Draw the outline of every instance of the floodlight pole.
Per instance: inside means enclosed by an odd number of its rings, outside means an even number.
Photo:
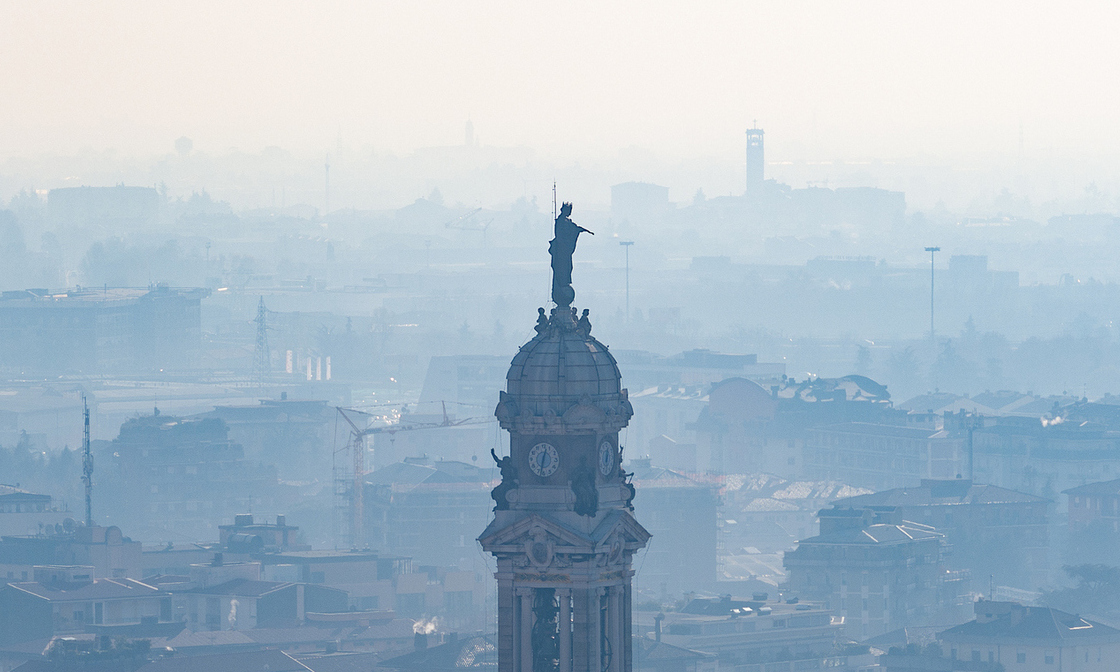
[[[930,309],[930,327],[931,341],[936,345],[934,325],[934,259],[935,253],[940,251],[941,247],[924,247],[925,251],[929,252],[931,256],[931,264]]]
[[[625,302],[626,316],[625,323],[628,324],[630,320],[630,297],[629,274],[629,249],[634,243],[634,241],[620,241],[619,244],[624,247],[626,260],[625,265]]]

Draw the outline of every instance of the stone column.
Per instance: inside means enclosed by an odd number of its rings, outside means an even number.
[[[623,612],[624,616],[622,620],[623,633],[622,637],[625,656],[624,661],[623,672],[632,672],[633,668],[633,661],[632,638],[633,629],[632,618],[632,585],[629,579],[624,585],[622,599]],[[630,576],[629,567],[626,576]]]
[[[572,607],[573,637],[572,646],[573,672],[593,672],[590,661],[591,651],[590,637],[591,625],[591,601],[592,591],[585,586],[580,586],[572,589]]]
[[[572,646],[571,591],[567,589],[557,589],[560,606],[559,615],[559,672],[572,672],[571,650]]]
[[[604,588],[596,588],[589,591],[589,608],[590,626],[588,630],[588,636],[590,641],[589,672],[602,672],[602,625],[601,598],[604,592]]]
[[[611,586],[609,590],[608,613],[609,624],[608,635],[611,640],[611,648],[612,654],[610,668],[611,672],[621,672],[623,668],[623,663],[625,656],[622,640],[622,622],[620,586]]]
[[[499,667],[503,670],[511,670],[515,669],[517,650],[515,624],[517,605],[511,581],[500,579],[498,589],[498,633]]]
[[[521,605],[520,636],[521,659],[520,663],[522,672],[532,672],[533,666],[532,635],[533,607],[533,590],[525,587],[522,592],[520,601]]]

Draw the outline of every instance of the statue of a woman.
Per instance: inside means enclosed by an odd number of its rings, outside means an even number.
[[[549,245],[549,252],[552,258],[551,265],[553,272],[552,299],[559,306],[569,306],[574,299],[575,294],[572,285],[573,256],[579,234],[585,232],[594,235],[591,231],[577,225],[569,218],[572,208],[571,203],[563,203],[560,214],[555,221],[554,238]]]

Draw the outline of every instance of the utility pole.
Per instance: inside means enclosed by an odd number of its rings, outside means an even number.
[[[934,259],[935,253],[940,251],[941,247],[924,247],[925,251],[929,252],[931,256],[931,267],[930,310],[930,327],[931,341],[936,347],[936,342],[934,326]]]
[[[86,527],[93,527],[92,514],[92,485],[93,459],[91,454],[90,437],[90,415],[87,400],[84,393],[82,397],[83,403],[84,426],[83,443],[83,474],[82,478],[85,488],[85,499]]]
[[[625,323],[629,324],[630,318],[630,297],[629,274],[629,249],[634,243],[634,241],[620,241],[619,244],[624,247],[626,260],[625,267],[625,300],[626,316]]]
[[[324,219],[329,211],[329,207],[330,203],[329,198],[329,171],[330,167],[329,160],[329,155],[327,155],[325,162],[325,188],[324,211]]]

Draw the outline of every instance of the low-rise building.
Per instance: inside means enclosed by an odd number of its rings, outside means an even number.
[[[79,526],[57,533],[28,536],[7,536],[0,538],[0,565],[12,567],[22,567],[24,571],[35,565],[93,565],[95,578],[143,578],[141,543],[123,535],[119,527]]]
[[[969,570],[976,576],[988,577],[992,575],[1001,583],[1027,589],[1034,589],[1047,583],[1049,567],[1049,513],[1051,502],[1041,497],[991,485],[975,483],[970,479],[922,479],[919,485],[898,488],[841,499],[833,503],[834,508],[892,510],[902,520],[913,521],[932,526],[942,533],[951,548],[946,564],[952,568]]]
[[[847,422],[808,429],[805,450],[806,475],[811,478],[836,480],[857,486],[878,490],[907,486],[925,479],[951,479],[961,474],[966,438],[941,426],[930,426],[923,421],[910,424],[888,424],[865,422]]]
[[[1109,422],[1098,422],[1097,415],[1084,420],[1077,415],[1093,410],[1079,407],[1053,417],[1004,417],[974,430],[975,480],[1059,501],[1058,493],[1079,486],[1113,479],[1120,475],[1120,430]]]
[[[820,519],[821,535],[799,541],[797,549],[784,555],[784,565],[788,573],[788,588],[792,595],[820,603],[842,622],[849,637],[862,640],[905,626],[924,624],[941,611],[946,599],[942,585],[943,573],[941,551],[943,536],[930,526],[904,521],[878,522],[872,512],[865,510],[822,510]]]
[[[364,497],[365,509],[364,521],[366,546],[394,555],[409,557],[417,564],[486,571],[484,558],[478,553],[473,531],[484,529],[489,522],[494,504],[490,491],[497,483],[497,471],[487,454],[482,466],[449,460],[431,460],[424,458],[412,458],[379,469],[366,476]]]
[[[1115,670],[1120,659],[1120,631],[1104,624],[1052,608],[1026,606],[1012,602],[981,600],[974,604],[975,619],[938,633],[936,646],[895,648],[879,659],[881,667],[890,672],[948,672],[962,670],[977,672],[1055,672],[1071,670],[1079,672],[1102,672]]]
[[[809,467],[812,461],[820,462],[824,457],[811,451],[812,428],[855,422],[866,423],[897,422],[905,425],[906,413],[892,409],[889,394],[885,387],[866,377],[853,375],[835,379],[809,379],[799,383],[790,378],[768,383],[766,387],[754,381],[739,377],[727,379],[713,385],[708,393],[708,402],[692,427],[696,433],[696,470],[720,473],[771,473],[787,478],[835,479],[861,485],[853,480],[832,475],[825,469]]]
[[[660,541],[650,544],[641,559],[641,572],[634,578],[637,590],[647,590],[663,598],[688,591],[711,589],[717,580],[718,512],[719,498],[715,487],[708,483],[694,480],[680,473],[652,466],[649,459],[630,460],[629,466],[634,475],[636,515],[643,526]]]
[[[303,622],[308,612],[332,613],[348,611],[348,598],[344,591],[318,585],[286,582],[260,581],[245,579],[233,579],[216,585],[200,587],[178,592],[174,596],[175,612],[186,614],[189,628],[215,630],[242,630],[260,627],[295,627]]]
[[[62,532],[62,522],[71,514],[53,501],[50,495],[34,493],[14,486],[0,484],[0,536],[13,535],[29,535],[42,534],[48,531]]]
[[[1098,526],[1103,524],[1114,532],[1120,532],[1120,479],[1090,483],[1062,491],[1068,498],[1068,523],[1071,530],[1083,529],[1095,524]]]
[[[243,448],[229,439],[228,428],[222,420],[215,418],[194,419],[162,415],[157,411],[151,415],[133,418],[121,425],[119,436],[106,446],[99,462],[104,506],[131,529],[139,529],[150,539],[211,539],[220,524],[245,511],[278,510],[280,489],[276,468],[245,459]]]
[[[94,625],[118,626],[139,624],[143,622],[169,622],[173,620],[171,596],[155,587],[130,578],[90,578],[91,567],[45,567],[37,568],[37,581],[10,583],[0,586],[0,643],[20,642],[35,639],[48,639],[56,634],[79,633]]]
[[[840,621],[819,604],[799,603],[792,604],[777,600],[769,600],[766,594],[758,594],[756,599],[746,600],[734,599],[729,596],[713,599],[693,598],[678,612],[662,612],[640,611],[635,613],[635,621],[639,632],[656,641],[690,650],[715,654],[720,669],[818,669],[822,667],[848,669],[845,656],[837,656],[838,644],[846,641]]]

